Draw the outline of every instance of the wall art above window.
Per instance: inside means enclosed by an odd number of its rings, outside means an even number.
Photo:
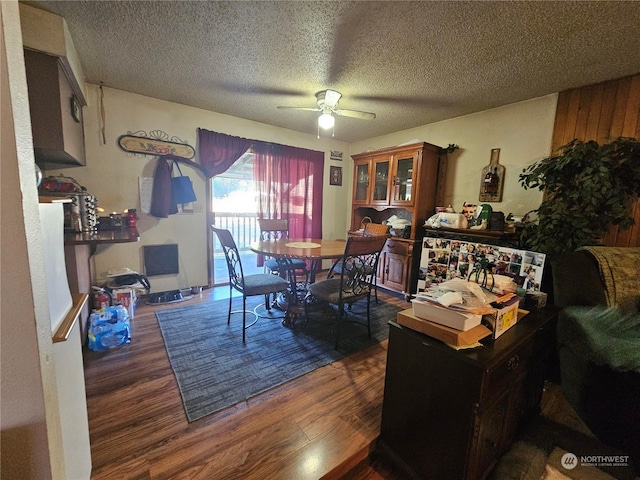
[[[169,155],[186,159],[192,159],[195,155],[195,149],[177,137],[170,137],[166,132],[159,130],[152,130],[148,135],[145,131],[128,132],[118,138],[118,145],[127,152],[135,154],[158,156]]]

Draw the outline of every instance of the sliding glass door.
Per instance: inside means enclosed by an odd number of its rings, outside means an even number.
[[[262,267],[257,267],[256,254],[250,250],[250,244],[258,239],[260,233],[257,221],[257,207],[253,176],[253,153],[246,153],[225,172],[210,179],[211,185],[211,199],[210,203],[214,225],[218,228],[223,228],[229,230],[233,236],[239,250],[245,275],[256,273],[262,273]],[[213,238],[212,272],[213,286],[228,284],[229,280],[227,267],[223,252],[215,234]]]
[[[296,238],[322,238],[322,185],[324,166],[324,153],[320,152],[274,144],[256,143],[250,152],[244,154],[225,171],[214,176],[207,185],[208,209],[207,221],[209,225],[229,230],[234,238],[240,253],[245,274],[260,273],[263,267],[257,267],[257,257],[250,249],[251,243],[259,239],[260,232],[257,220],[259,215],[263,218],[286,218],[289,222],[289,234]],[[215,235],[208,230],[209,285],[214,286],[228,283],[228,272],[224,255]]]

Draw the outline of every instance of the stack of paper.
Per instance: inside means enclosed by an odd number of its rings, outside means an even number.
[[[480,314],[466,312],[463,310],[444,306],[434,301],[430,300],[426,297],[420,297],[412,300],[414,316],[452,328],[463,331],[467,331],[480,324],[483,316]]]

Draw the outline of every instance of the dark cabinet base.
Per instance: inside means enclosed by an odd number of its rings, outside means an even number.
[[[519,323],[496,340],[485,340],[484,346],[470,351],[457,351],[441,342],[390,321],[390,329],[381,430],[376,452],[396,464],[410,478],[447,480],[452,479],[476,480],[486,478],[504,452],[508,449],[524,419],[538,411],[545,376],[546,360],[553,348],[553,328],[555,313],[548,311],[527,315]]]

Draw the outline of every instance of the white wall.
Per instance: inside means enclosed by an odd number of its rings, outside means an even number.
[[[0,68],[1,164],[0,215],[3,223],[0,232],[0,286],[0,362],[2,371],[0,377],[0,439],[2,450],[0,477],[18,479],[39,478],[66,478],[62,442],[62,429],[58,404],[54,353],[52,344],[40,227],[33,152],[18,5],[16,1],[1,1],[0,6]]]
[[[173,215],[166,219],[159,219],[140,212],[138,177],[153,177],[157,157],[129,155],[117,146],[118,137],[129,132],[160,130],[179,138],[196,148],[197,127],[235,136],[261,140],[325,152],[325,164],[323,206],[323,237],[328,238],[344,238],[347,229],[349,192],[351,171],[348,144],[325,137],[317,139],[315,133],[306,134],[113,89],[105,88],[104,103],[106,119],[106,144],[102,144],[100,131],[99,88],[95,85],[88,84],[88,105],[84,111],[87,166],[48,170],[46,174],[64,174],[74,178],[98,199],[99,205],[109,212],[120,212],[128,208],[137,208],[139,213],[138,229],[142,240],[137,243],[99,246],[94,257],[97,276],[102,278],[108,270],[124,266],[143,272],[142,245],[177,243],[179,247],[180,262],[178,275],[155,276],[151,278],[152,291],[163,291],[195,285],[207,285],[206,247],[205,186],[204,179],[196,170],[182,166],[182,172],[193,180],[198,200],[197,214]],[[330,186],[328,177],[329,165],[345,166],[343,187]],[[343,162],[329,161],[330,150],[344,151]]]
[[[457,144],[461,149],[449,156],[445,190],[445,204],[451,204],[458,212],[464,202],[478,203],[481,169],[488,164],[492,148],[501,148],[500,163],[506,168],[503,202],[491,204],[495,210],[521,215],[538,206],[541,200],[541,192],[526,191],[519,185],[518,177],[525,166],[549,154],[557,95],[551,95],[350,144],[306,134],[113,89],[105,88],[106,144],[102,144],[100,131],[99,88],[88,84],[88,107],[84,108],[87,166],[50,170],[47,174],[63,173],[76,179],[98,198],[99,204],[108,212],[121,212],[127,208],[137,208],[140,216],[138,223],[141,239],[140,243],[99,246],[94,257],[97,276],[102,279],[108,270],[120,267],[143,271],[142,245],[178,243],[180,255],[180,274],[152,277],[152,292],[207,284],[206,247],[206,221],[204,211],[205,182],[199,173],[188,168],[182,170],[193,179],[201,212],[187,215],[172,215],[167,219],[160,219],[140,213],[138,186],[138,176],[153,177],[156,163],[155,157],[134,156],[123,151],[117,145],[118,137],[128,132],[162,130],[196,147],[197,128],[316,150],[325,151],[325,171],[323,215],[323,235],[327,238],[343,238],[349,225],[353,164],[349,156],[363,151],[387,147],[417,139],[445,147],[449,144]],[[330,164],[343,166],[343,187],[329,186],[328,173]],[[329,150],[344,151],[343,162],[329,161]]]
[[[351,154],[393,146],[413,140],[424,141],[443,147],[454,143],[461,148],[450,155],[447,169],[444,206],[451,205],[459,212],[463,203],[479,203],[481,169],[489,163],[491,149],[500,148],[500,164],[506,167],[502,202],[490,204],[494,211],[502,211],[507,215],[510,211],[515,215],[521,215],[539,206],[543,195],[537,190],[525,190],[520,186],[518,178],[524,167],[549,155],[557,100],[557,93],[465,116],[455,118],[350,144]]]

